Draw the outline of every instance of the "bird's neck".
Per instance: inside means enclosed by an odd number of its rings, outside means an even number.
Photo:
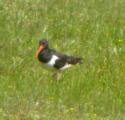
[[[38,58],[39,53],[41,53],[45,48],[45,47],[41,45],[41,47],[40,45],[35,55],[36,58]]]

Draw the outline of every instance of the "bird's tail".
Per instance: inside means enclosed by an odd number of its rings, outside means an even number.
[[[68,59],[68,63],[73,65],[78,64],[82,64],[83,62],[83,58],[73,57],[69,57]]]

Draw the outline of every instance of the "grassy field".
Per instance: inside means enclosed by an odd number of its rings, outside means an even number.
[[[0,120],[125,120],[125,0],[0,0]],[[38,40],[42,38],[48,38],[51,47],[70,55],[80,56],[84,58],[84,64],[76,66],[64,72],[59,82],[52,78],[52,71],[44,69],[34,57],[38,44]]]

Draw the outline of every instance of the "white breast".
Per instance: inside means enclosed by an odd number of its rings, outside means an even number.
[[[49,66],[53,67],[57,59],[60,59],[55,55],[53,55],[51,59],[47,64]]]

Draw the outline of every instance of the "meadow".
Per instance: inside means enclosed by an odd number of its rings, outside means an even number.
[[[0,120],[125,120],[125,0],[0,0]],[[77,65],[63,72],[59,81],[56,81],[52,76],[53,71],[43,68],[41,64],[36,60],[35,55],[38,45],[38,41],[43,38],[48,39],[51,48],[56,49],[61,52],[76,56],[81,56],[84,60],[82,65]]]

